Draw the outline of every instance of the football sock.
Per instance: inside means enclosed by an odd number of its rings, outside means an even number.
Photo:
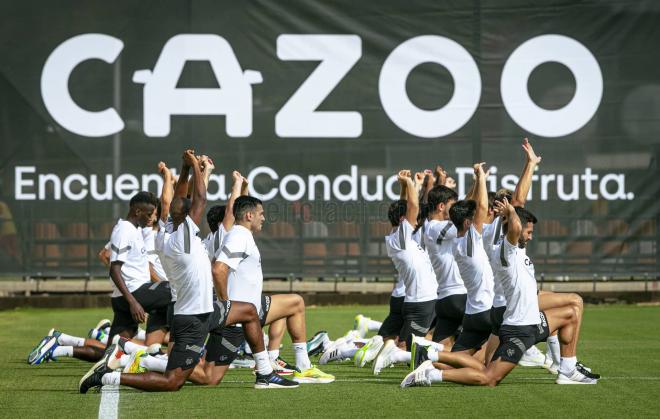
[[[427,354],[428,359],[434,362],[438,362],[439,360],[439,358],[438,351],[432,350],[430,351],[428,351]]]
[[[253,354],[256,365],[255,368],[257,372],[262,375],[270,375],[273,371],[272,365],[271,365],[268,353],[264,349],[264,351],[257,353]]]
[[[167,360],[160,359],[153,356],[145,356],[140,359],[140,366],[145,368],[148,370],[162,373],[166,372]]]
[[[549,351],[553,361],[553,363],[558,364],[560,363],[560,346],[558,336],[554,335],[555,336],[549,336],[547,340],[547,347]]]
[[[113,372],[111,373],[107,373],[102,376],[101,381],[103,385],[119,385],[120,383],[121,373],[119,372]]]
[[[65,334],[62,333],[57,339],[58,344],[61,345],[80,347],[85,345],[85,339],[81,337],[76,337]]]
[[[306,342],[301,342],[292,344],[293,351],[295,356],[295,360],[296,366],[299,370],[303,371],[308,369],[311,367],[311,363],[309,359],[306,347]]]
[[[130,360],[130,355],[125,354],[120,357],[120,366],[123,368],[127,366]]]
[[[403,350],[398,350],[394,351],[390,356],[392,362],[397,363],[410,362],[411,360],[411,353]]]
[[[415,340],[420,344],[424,346],[429,346],[433,348],[434,350],[439,351],[443,351],[444,347],[444,345],[427,339],[421,337],[417,337]]]
[[[124,341],[123,345],[124,351],[127,354],[131,354],[141,349],[145,351],[146,353],[147,348],[146,346],[140,345],[130,341]]]
[[[570,374],[575,368],[577,362],[577,358],[575,357],[561,357],[560,362],[560,369],[559,367],[560,372],[566,375]]]
[[[146,331],[144,330],[139,328],[137,333],[134,338],[138,340],[142,340],[144,341],[146,337]]]
[[[72,357],[73,355],[73,346],[57,346],[53,351],[53,352],[52,356],[56,358],[59,357]]]
[[[379,330],[382,325],[382,322],[375,321],[370,319],[369,321],[368,319],[367,327],[369,331],[375,331]]]
[[[279,356],[280,352],[278,348],[277,350],[269,350],[268,353],[269,357],[271,361],[275,361]]]
[[[442,382],[442,370],[440,370],[433,368],[435,369],[429,370],[426,373],[427,377],[432,383],[435,382]]]

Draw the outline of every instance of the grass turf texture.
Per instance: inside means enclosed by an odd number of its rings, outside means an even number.
[[[260,391],[252,389],[254,377],[248,369],[230,370],[220,386],[211,388],[187,384],[179,393],[144,393],[121,386],[118,417],[244,417],[248,416],[307,417],[409,417],[413,414],[454,417],[656,417],[660,408],[660,336],[657,332],[660,307],[612,306],[588,306],[585,314],[578,357],[604,376],[596,386],[560,386],[553,383],[554,377],[541,368],[516,368],[497,388],[480,388],[441,383],[428,388],[399,389],[399,383],[408,371],[404,364],[386,370],[375,378],[370,368],[358,369],[348,362],[323,366],[322,370],[336,375],[337,382],[326,385],[302,385],[299,389]],[[29,366],[26,362],[27,353],[53,325],[66,333],[82,336],[102,317],[112,317],[108,309],[80,309],[75,310],[19,310],[0,313],[0,362],[3,367],[0,382],[0,405],[6,417],[97,417],[101,395],[97,393],[79,395],[77,389],[78,381],[92,364],[72,359],[65,359],[38,366]],[[354,315],[359,312],[381,320],[388,310],[383,306],[308,307],[307,314],[308,336],[320,329],[327,330],[332,338],[337,338],[351,328]],[[294,360],[286,337],[283,353],[286,360]]]

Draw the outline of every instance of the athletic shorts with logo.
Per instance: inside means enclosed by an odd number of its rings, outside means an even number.
[[[383,322],[378,332],[378,335],[383,336],[398,336],[402,329],[403,325],[403,305],[405,297],[398,297],[390,296],[389,305],[389,313]]]
[[[471,314],[465,314],[462,324],[462,330],[455,343],[452,348],[452,352],[464,351],[473,349],[478,350],[487,340],[492,330],[491,313],[491,309],[482,312]]]
[[[144,284],[131,293],[148,315],[146,330],[147,333],[166,328],[168,324],[167,317],[167,310],[171,300],[171,293],[169,281],[162,281],[155,283],[148,283]],[[109,336],[111,338],[115,335],[128,330],[133,333],[137,333],[138,323],[133,319],[128,302],[123,296],[111,298],[111,303],[114,315]]]
[[[211,333],[207,343],[207,353],[205,358],[207,362],[214,362],[218,365],[229,365],[235,360],[238,355],[239,350],[245,339],[244,332],[242,327],[232,325],[224,328],[217,333]],[[270,308],[271,300],[271,296],[262,295],[261,300],[261,309],[259,315],[261,326],[265,325],[266,318]]]
[[[436,300],[430,300],[430,301],[410,303],[406,302],[403,303],[403,325],[399,335],[399,339],[406,342],[409,349],[411,344],[413,335],[418,336],[424,336],[428,333],[434,317]]]
[[[186,370],[194,367],[200,361],[204,348],[204,344],[209,333],[219,333],[225,326],[226,319],[231,308],[231,301],[224,301],[216,300],[213,305],[214,311],[209,313],[190,315],[186,315],[174,314],[173,319],[172,336],[173,334],[174,345],[168,359],[166,370],[171,370],[179,368]]]
[[[536,343],[546,340],[549,336],[550,331],[546,317],[544,312],[539,312],[540,318],[540,323],[536,325],[515,326],[511,325],[502,325],[500,328],[500,343],[493,356],[492,360],[500,359],[516,364],[519,362],[526,350]]]
[[[439,342],[451,336],[456,336],[460,332],[466,306],[467,294],[454,294],[436,301],[435,306],[435,313],[436,317],[435,324],[435,329],[433,335],[433,341]]]

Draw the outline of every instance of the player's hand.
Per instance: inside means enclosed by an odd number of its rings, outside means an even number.
[[[506,197],[501,200],[494,200],[493,202],[494,210],[502,216],[507,217],[515,211],[515,209],[510,203]]]
[[[473,166],[474,174],[476,178],[485,177],[486,173],[484,172],[484,168],[485,162],[481,162],[479,163],[475,163]]]
[[[455,179],[449,176],[447,176],[445,180],[442,184],[447,187],[451,189],[455,189],[457,185]]]
[[[532,162],[530,163],[538,164],[541,162],[542,158],[541,156],[537,156],[528,140],[528,138],[524,138],[522,144],[522,148],[523,148],[525,152],[527,157],[527,161]]]
[[[146,314],[142,306],[135,300],[131,301],[129,305],[130,310],[133,320],[137,322],[138,323],[142,323],[146,321]]]
[[[401,170],[398,172],[397,179],[398,179],[400,183],[407,183],[407,181],[411,179],[411,174],[410,170]]]
[[[437,184],[441,185],[445,185],[446,179],[448,178],[448,174],[447,173],[442,166],[438,165],[437,165],[434,172],[437,183]]]
[[[184,151],[182,158],[185,165],[189,167],[193,167],[199,164],[199,162],[197,159],[193,150],[188,149]]]

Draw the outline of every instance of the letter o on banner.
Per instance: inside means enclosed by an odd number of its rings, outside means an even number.
[[[602,75],[598,62],[588,49],[576,40],[566,36],[553,34],[535,37],[521,44],[511,55],[504,66],[501,79],[501,92],[503,104],[511,118],[522,128],[536,135],[547,137],[558,137],[570,134],[580,129],[592,118],[599,106],[602,97],[603,87]],[[530,97],[527,86],[530,75],[536,67],[547,62],[557,62],[564,65],[572,72],[576,82],[575,94],[569,103],[561,109],[547,110],[536,105]]]
[[[394,49],[383,64],[379,79],[379,92],[382,105],[389,118],[401,129],[415,136],[426,138],[434,138],[448,135],[458,130],[470,120],[479,103],[481,91],[481,80],[478,68],[471,55],[458,43],[445,37],[432,35],[425,35],[412,38],[404,42]],[[427,62],[439,64],[446,68],[452,76],[455,85],[453,95],[446,105],[436,110],[423,110],[414,105],[410,100],[406,91],[406,81],[409,74],[416,66]]]

